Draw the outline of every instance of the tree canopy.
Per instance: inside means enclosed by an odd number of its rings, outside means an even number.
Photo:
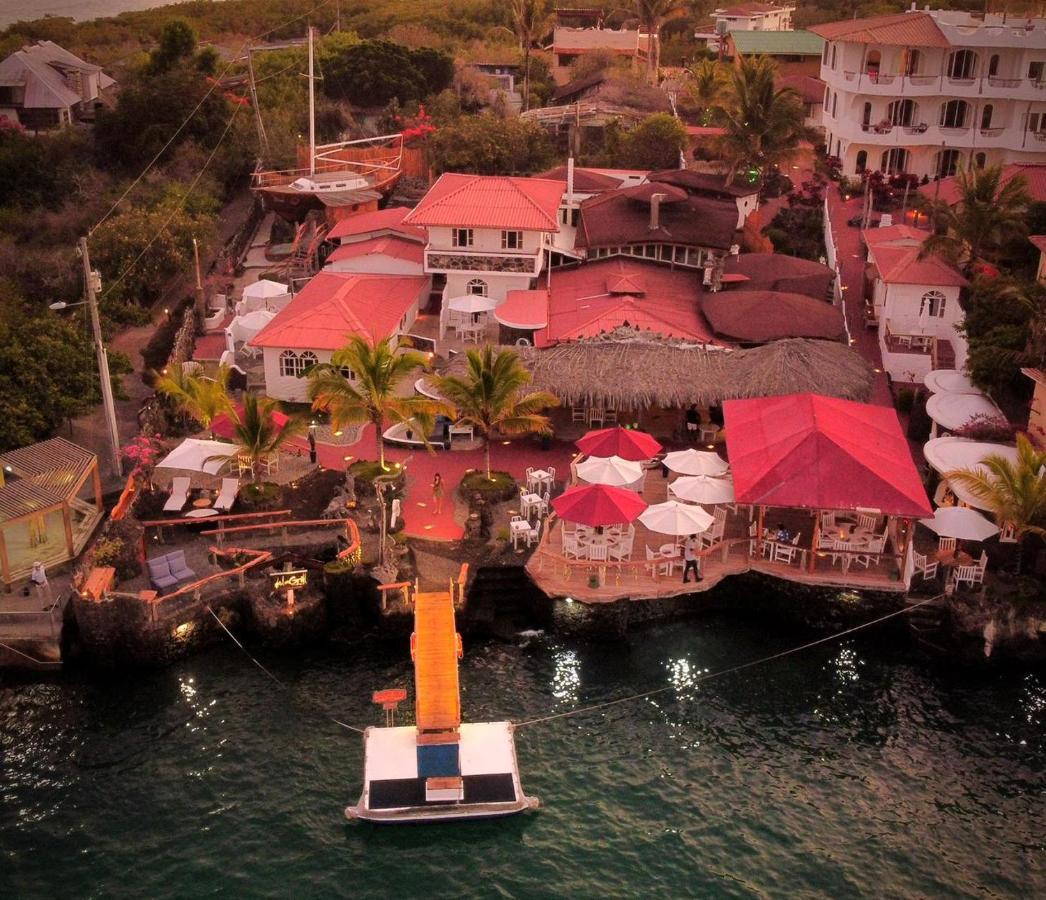
[[[666,113],[657,113],[646,118],[631,131],[625,134],[621,141],[621,165],[628,168],[651,169],[678,168],[681,154],[687,143],[686,130],[680,121],[673,116]]]
[[[364,107],[384,106],[394,98],[401,103],[422,98],[440,92],[449,86],[454,75],[453,61],[450,56],[432,48],[411,49],[386,40],[366,40],[351,45],[338,54],[330,54],[324,66],[323,90],[329,97],[346,100],[354,105]]]
[[[511,118],[501,118],[491,113],[462,118],[441,128],[433,135],[431,144],[433,165],[438,172],[469,172],[486,175],[524,173],[539,171],[547,167],[553,159],[553,147],[544,130],[537,123]]]

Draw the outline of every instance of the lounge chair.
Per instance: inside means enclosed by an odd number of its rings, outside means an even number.
[[[147,567],[149,571],[150,580],[155,587],[161,591],[178,584],[178,580],[171,572],[168,562],[167,556],[162,556],[147,560]]]
[[[187,502],[190,484],[190,478],[185,476],[179,476],[172,479],[171,493],[163,508],[163,512],[177,512],[181,510]]]
[[[196,573],[188,567],[185,557],[184,551],[178,550],[167,554],[166,559],[172,576],[179,582],[192,580],[196,578]]]
[[[227,512],[231,510],[237,498],[239,482],[237,478],[223,478],[220,492],[213,505],[213,508],[220,511]]]

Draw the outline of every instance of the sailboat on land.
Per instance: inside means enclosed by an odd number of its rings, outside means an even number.
[[[345,810],[347,818],[380,823],[430,822],[506,816],[539,806],[538,799],[526,796],[521,787],[512,722],[461,723],[458,661],[463,653],[460,635],[456,633],[452,593],[416,593],[414,600],[415,630],[411,637],[411,651],[415,669],[415,725],[394,727],[389,716],[385,727],[368,727],[364,734],[364,786],[359,802]],[[405,697],[405,692],[385,691],[375,695],[375,700],[388,706]]]

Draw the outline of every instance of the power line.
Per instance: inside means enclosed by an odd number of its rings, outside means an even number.
[[[822,644],[831,642],[848,635],[875,625],[923,606],[934,602],[939,599],[939,595],[817,640],[764,657],[694,678],[694,683],[700,683],[740,671],[800,652]],[[528,720],[514,725],[517,728],[581,714],[625,703],[648,698],[662,693],[677,690],[677,686],[669,685],[633,695]]]

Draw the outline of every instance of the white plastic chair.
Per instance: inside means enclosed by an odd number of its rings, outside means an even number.
[[[588,558],[593,561],[600,562],[604,562],[608,561],[608,545],[602,542],[589,544],[588,553]]]

